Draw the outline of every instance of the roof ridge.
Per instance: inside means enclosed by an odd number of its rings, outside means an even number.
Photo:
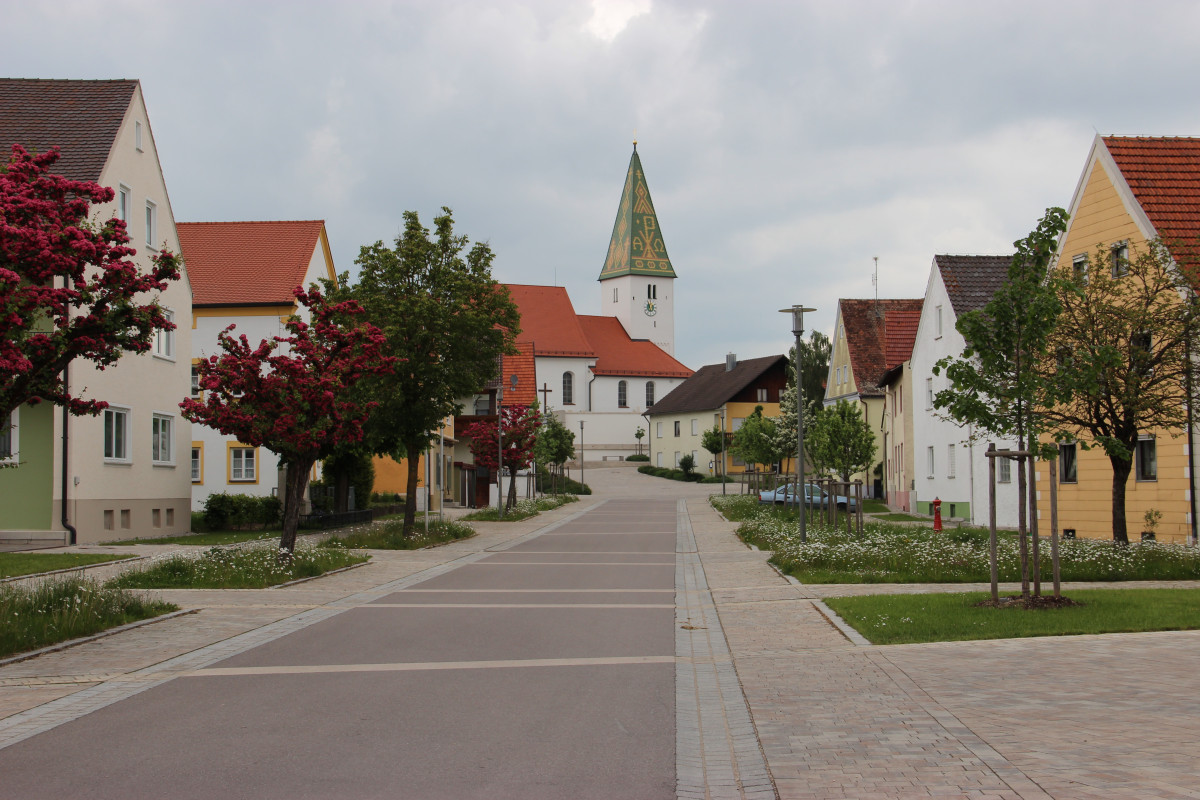
[[[197,221],[185,222],[177,222],[176,225],[224,225],[247,224],[325,224],[325,219],[297,219],[293,220],[228,220],[224,221],[218,220]]]

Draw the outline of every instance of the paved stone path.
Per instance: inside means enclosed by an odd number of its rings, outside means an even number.
[[[195,613],[0,668],[0,798],[58,796],[87,790],[88,796],[275,796],[263,787],[287,787],[287,796],[821,798],[1200,798],[1199,631],[874,647],[838,628],[822,597],[870,592],[964,591],[970,586],[800,586],[778,575],[761,553],[743,546],[706,500],[709,488],[648,478],[626,469],[587,470],[598,495],[527,522],[480,525],[477,538],[417,553],[381,553],[366,567],[286,589],[255,591],[170,591],[162,595]],[[456,757],[474,766],[449,780],[444,766]],[[578,766],[592,748],[608,768]],[[292,781],[316,764],[323,779]],[[312,655],[318,638],[332,644],[322,658]],[[382,756],[372,743],[387,737],[392,746]]]

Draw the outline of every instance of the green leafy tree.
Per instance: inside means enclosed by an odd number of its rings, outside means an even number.
[[[806,449],[811,452],[813,460],[840,477],[842,481],[848,482],[853,474],[867,471],[874,460],[877,447],[874,433],[862,414],[857,404],[840,399],[836,405],[823,408],[821,412],[815,415],[811,437],[806,434]]]
[[[695,466],[696,466],[694,457],[690,453],[680,457],[679,466],[685,477],[690,479],[695,472]]]
[[[718,466],[718,474],[724,474],[724,455],[726,444],[726,437],[717,423],[713,427],[702,432],[701,439],[701,444],[703,448],[713,456],[713,460]]]
[[[828,371],[831,352],[831,342],[826,335],[818,331],[812,331],[808,340],[801,340],[800,361],[804,400],[806,429],[823,406],[824,394],[824,381]],[[798,405],[796,375],[797,351],[794,346],[790,349],[786,385],[780,395],[780,414],[775,420],[776,428],[776,445],[785,458],[793,459],[797,452],[797,437],[798,433],[797,416]]]
[[[945,369],[951,387],[936,394],[934,405],[963,425],[972,425],[996,436],[1015,436],[1019,444],[1036,449],[1038,434],[1047,428],[1043,411],[1051,403],[1040,367],[1050,356],[1050,337],[1062,309],[1052,270],[1059,235],[1066,229],[1068,214],[1061,208],[1049,208],[1035,230],[1017,243],[1006,281],[983,308],[960,315],[955,326],[967,343],[961,356],[943,358],[934,366],[934,375]],[[1018,460],[1018,526],[1021,548],[1023,596],[1029,595],[1026,512],[1029,504],[1025,459]]]
[[[360,280],[348,293],[366,309],[367,318],[384,332],[386,353],[399,359],[394,373],[365,383],[361,390],[377,404],[366,427],[366,443],[373,453],[408,459],[404,536],[412,536],[415,520],[419,456],[437,435],[442,420],[460,410],[455,399],[474,393],[496,376],[501,354],[513,352],[513,341],[519,330],[520,316],[506,289],[492,278],[491,267],[494,256],[489,246],[478,242],[470,246],[467,237],[455,234],[451,212],[447,207],[434,220],[433,234],[422,225],[416,212],[404,212],[404,228],[391,248],[380,242],[362,248],[358,260]]]
[[[334,511],[341,512],[350,510],[349,498],[350,488],[354,488],[355,504],[358,509],[367,508],[370,502],[375,482],[375,472],[372,454],[360,447],[343,447],[322,461],[322,473],[323,483],[333,489]]]
[[[550,465],[553,476],[553,491],[557,494],[558,476],[564,464],[575,456],[575,434],[570,430],[553,413],[542,417],[542,426],[538,433],[534,449],[535,458],[538,464]]]
[[[775,421],[763,415],[763,406],[756,406],[752,414],[745,419],[740,429],[735,433],[729,450],[749,464],[760,465],[769,465],[780,461],[783,455],[777,443]]]
[[[1074,264],[1061,265],[1055,283],[1062,317],[1048,339],[1054,357],[1042,361],[1053,402],[1042,413],[1059,438],[1076,437],[1082,447],[1097,446],[1105,452],[1112,467],[1111,514],[1114,541],[1128,543],[1125,495],[1139,436],[1163,428],[1176,435],[1186,430],[1190,375],[1194,354],[1189,352],[1189,342],[1200,341],[1200,309],[1193,290],[1196,269],[1177,265],[1163,242],[1155,240],[1123,259],[1104,247],[1091,255],[1085,275],[1075,276]]]

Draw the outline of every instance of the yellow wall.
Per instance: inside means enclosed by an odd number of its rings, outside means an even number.
[[[1155,430],[1157,454],[1157,481],[1139,482],[1136,478],[1136,463],[1126,486],[1126,518],[1130,541],[1136,541],[1145,527],[1143,514],[1153,507],[1163,513],[1156,535],[1159,541],[1184,543],[1188,537],[1190,505],[1188,491],[1186,438],[1177,431]],[[1060,250],[1060,267],[1069,266],[1077,255],[1093,255],[1098,245],[1105,247],[1123,241],[1129,241],[1131,258],[1135,250],[1144,249],[1146,241],[1101,162],[1097,159],[1085,184]],[[1058,485],[1058,523],[1060,529],[1073,528],[1080,538],[1112,539],[1112,470],[1108,458],[1098,446],[1086,451],[1077,446],[1077,483]],[[1036,468],[1039,518],[1045,526],[1050,521],[1049,474],[1047,465],[1039,463]]]

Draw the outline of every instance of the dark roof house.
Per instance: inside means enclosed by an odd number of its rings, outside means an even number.
[[[682,383],[647,410],[647,415],[664,414],[717,409],[730,402],[753,402],[757,399],[752,393],[757,384],[770,378],[772,383],[779,383],[780,377],[785,374],[787,355],[776,355],[740,361],[731,356],[733,363],[728,362],[703,366]]]

